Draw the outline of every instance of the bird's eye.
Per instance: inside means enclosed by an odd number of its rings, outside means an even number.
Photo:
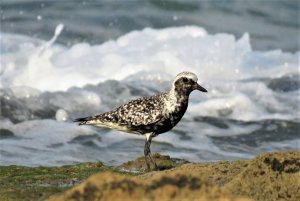
[[[187,83],[188,81],[189,80],[185,77],[182,79],[184,83]]]

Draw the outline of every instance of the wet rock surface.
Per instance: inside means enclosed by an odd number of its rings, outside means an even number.
[[[155,156],[159,166],[168,160],[172,164],[162,171],[153,171],[145,173],[140,172],[136,173],[126,174],[116,173],[117,170],[128,171],[143,169],[142,162],[142,158],[127,163],[115,168],[113,172],[107,171],[93,175],[81,184],[61,194],[50,197],[49,200],[54,201],[67,200],[65,201],[78,200],[252,200],[263,201],[274,200],[300,200],[300,151],[292,151],[290,152],[278,152],[259,155],[255,158],[250,160],[230,161],[222,161],[214,163],[186,163],[179,165],[172,163],[172,159],[166,156]]]
[[[0,166],[0,200],[20,200],[24,201],[31,200],[72,201],[91,200],[112,200],[116,201],[121,200],[181,200],[224,201],[237,200],[275,201],[279,200],[296,201],[300,200],[300,151],[291,151],[287,152],[278,152],[261,154],[251,160],[222,161],[211,163],[189,163],[186,161],[157,154],[153,155],[159,168],[149,172],[145,171],[144,157],[137,158],[136,160],[127,162],[120,166],[107,166],[101,162],[86,163],[57,167],[35,167],[13,166]]]
[[[187,161],[182,159],[174,158],[169,157],[171,156],[161,155],[157,153],[155,154],[152,155],[152,156],[155,161],[157,165],[157,169],[154,169],[154,167],[151,168],[154,170],[159,171],[171,169],[186,163],[190,163]],[[144,157],[140,157],[133,161],[130,161],[121,165],[116,167],[118,170],[126,172],[133,172],[140,173],[147,172],[146,170],[146,166]]]
[[[15,137],[14,133],[11,131],[7,129],[0,129],[0,141],[1,139],[14,138]]]

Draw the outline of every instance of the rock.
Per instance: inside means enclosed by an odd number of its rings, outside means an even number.
[[[248,201],[251,199],[241,198],[228,194],[227,192],[210,184],[206,181],[200,179],[192,175],[178,174],[159,176],[155,176],[146,180],[142,180],[136,177],[129,177],[124,175],[105,172],[90,177],[86,182],[59,196],[54,196],[49,199],[49,201],[62,201],[91,200],[89,201],[98,200],[113,201],[120,200],[124,201],[143,200],[163,201],[174,200],[184,200],[215,201],[228,201],[232,200],[239,201]]]
[[[158,167],[158,170],[165,170],[173,168],[179,166],[183,164],[188,163],[188,161],[181,159],[171,158],[170,156],[162,155],[161,155],[158,153],[154,154],[152,156],[156,163]],[[144,157],[140,157],[136,159],[137,160],[127,162],[121,165],[122,166],[115,167],[119,170],[129,172],[145,172],[146,168],[145,160]]]
[[[279,152],[275,153],[262,154],[258,156],[254,159],[250,160],[246,168],[230,181],[226,187],[228,189],[233,193],[239,195],[245,195],[250,197],[257,201],[280,200],[300,200],[300,152]]]
[[[7,129],[0,129],[0,139],[14,138],[15,137],[13,132]]]
[[[300,75],[298,74],[288,74],[290,75],[286,75],[279,78],[275,78],[270,81],[267,85],[269,88],[275,91],[280,92],[286,92],[298,90],[300,86]]]
[[[189,163],[178,166],[172,166],[172,168],[162,171],[154,171],[142,174],[123,174],[111,172],[103,172],[92,176],[84,182],[60,195],[56,195],[49,198],[50,201],[101,200],[186,200],[219,201],[232,200],[239,201],[254,200],[259,201],[292,200],[300,200],[300,170],[300,151],[293,151],[289,152],[279,152],[263,154],[251,160],[229,161],[223,161],[212,163],[199,163],[195,164]],[[116,168],[116,170],[127,168],[142,168],[144,161],[142,157],[135,161],[129,162]],[[156,160],[166,161],[171,162],[170,157],[157,155]]]

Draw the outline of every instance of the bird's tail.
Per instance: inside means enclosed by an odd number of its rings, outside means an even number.
[[[79,122],[79,125],[84,125],[93,124],[95,122],[96,118],[94,117],[85,117],[83,118],[78,118],[73,121],[74,122]]]

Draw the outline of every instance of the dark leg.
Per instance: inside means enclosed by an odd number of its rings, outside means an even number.
[[[150,169],[150,164],[148,156],[149,156],[150,152],[150,147],[151,141],[149,144],[149,142],[146,138],[145,142],[144,151],[145,160],[148,172]]]
[[[150,147],[152,139],[152,138],[150,135],[148,138],[146,137],[144,149],[145,161],[147,166],[147,170],[150,170],[150,162],[153,164],[155,169],[157,169],[157,166],[154,160],[151,155]],[[150,158],[150,161],[149,160]]]

